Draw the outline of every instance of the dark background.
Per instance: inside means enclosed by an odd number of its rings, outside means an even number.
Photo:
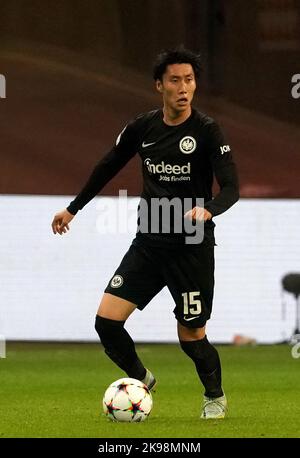
[[[291,97],[292,75],[300,72],[300,2],[296,0],[227,0],[82,0],[50,1],[0,0],[0,73],[6,76],[7,88],[6,99],[0,99],[0,153],[1,165],[0,194],[76,194],[85,181],[96,161],[106,153],[128,120],[137,114],[161,106],[161,100],[154,90],[151,72],[153,59],[160,49],[180,44],[202,53],[204,69],[195,104],[201,110],[214,117],[221,125],[234,150],[241,181],[241,193],[243,197],[300,197],[299,177],[300,165],[300,100]],[[134,158],[104,189],[104,194],[116,194],[119,188],[127,188],[130,195],[139,195],[141,183],[138,158]]]

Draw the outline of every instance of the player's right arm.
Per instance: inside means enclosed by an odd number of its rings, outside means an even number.
[[[52,229],[54,234],[56,234],[57,233],[61,235],[69,230],[69,224],[72,220],[74,217],[66,208],[55,215],[53,220],[52,223]]]
[[[75,199],[70,203],[68,207],[55,215],[52,224],[52,229],[54,234],[58,233],[61,235],[69,230],[69,224],[76,214],[80,210],[101,191],[104,186],[117,174],[136,153],[137,149],[137,137],[136,133],[137,129],[137,121],[133,121],[125,127],[117,139],[116,144],[109,153],[104,156],[96,165],[86,183]]]

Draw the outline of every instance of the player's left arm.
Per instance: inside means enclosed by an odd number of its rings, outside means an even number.
[[[205,149],[208,155],[209,161],[211,165],[218,184],[220,189],[219,193],[211,200],[206,202],[204,208],[199,207],[195,207],[186,213],[185,217],[201,221],[206,221],[228,210],[239,198],[239,188],[238,177],[235,163],[233,162],[231,147],[226,142],[223,134],[218,124],[211,120],[206,126],[205,145]]]
[[[205,203],[205,208],[212,216],[216,216],[228,210],[232,205],[238,201],[239,197],[239,181],[236,166],[233,159],[230,145],[225,141],[224,136],[218,124],[213,121],[207,126],[206,139],[206,147],[210,163],[220,189],[215,198]]]
[[[205,208],[196,206],[190,210],[185,213],[184,217],[189,219],[192,220],[204,221],[205,222],[211,219],[213,215],[210,212],[210,211]]]

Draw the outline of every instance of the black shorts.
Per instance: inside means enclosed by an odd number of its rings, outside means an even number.
[[[192,328],[203,327],[211,315],[214,286],[214,242],[205,239],[199,246],[186,245],[174,248],[164,248],[141,245],[135,239],[125,255],[106,288],[104,292],[120,297],[136,304],[138,309],[142,310],[163,287],[167,286],[174,300],[176,305],[173,311],[177,320],[184,326]]]

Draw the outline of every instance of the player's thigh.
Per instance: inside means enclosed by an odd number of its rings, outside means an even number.
[[[126,321],[133,311],[136,309],[137,305],[125,299],[113,295],[109,293],[104,293],[99,306],[97,313],[101,317],[119,321]]]
[[[214,245],[206,244],[195,249],[186,247],[183,251],[176,253],[171,257],[169,262],[164,271],[167,285],[176,305],[174,312],[176,319],[183,327],[182,334],[185,328],[196,329],[204,328],[207,320],[211,317],[214,283]],[[199,330],[200,335],[204,334]]]
[[[116,298],[111,306],[110,301],[105,298],[103,299],[104,305],[100,305],[101,313],[104,313],[104,306],[106,311],[118,304],[119,308],[124,309],[124,316],[130,314],[136,306],[139,310],[143,310],[156,294],[163,288],[165,284],[157,266],[158,262],[151,248],[131,245],[106,287],[104,292]],[[122,301],[117,301],[118,297]]]
[[[200,328],[189,328],[185,326],[184,326],[179,322],[177,322],[177,331],[179,339],[179,340],[184,341],[192,341],[199,340],[204,338],[206,334],[206,326],[204,326]]]

